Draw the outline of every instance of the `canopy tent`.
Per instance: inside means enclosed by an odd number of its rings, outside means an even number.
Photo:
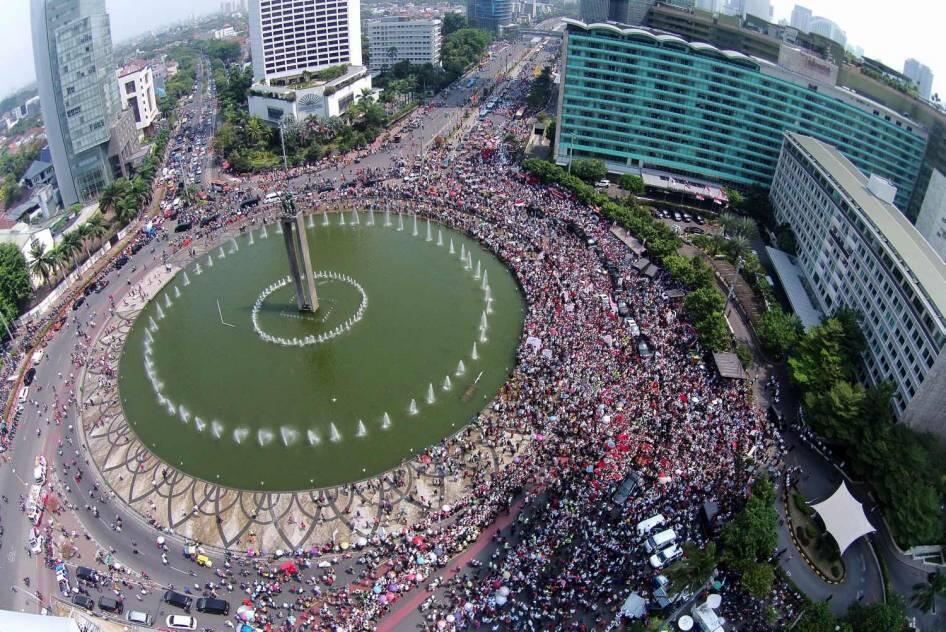
[[[647,601],[637,593],[633,592],[628,597],[622,606],[620,611],[623,616],[633,619],[643,618],[646,613],[646,609]]]
[[[743,368],[742,363],[738,356],[734,353],[728,352],[713,352],[713,358],[720,375],[725,378],[745,380],[749,377]]]
[[[874,532],[876,530],[867,519],[860,502],[855,499],[842,481],[840,486],[831,497],[811,507],[819,514],[825,524],[827,530],[836,541],[842,555],[853,542],[864,535]]]

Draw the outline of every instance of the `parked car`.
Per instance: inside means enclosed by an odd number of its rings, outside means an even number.
[[[163,599],[164,602],[182,609],[186,612],[189,611],[192,603],[192,597],[171,590],[165,592]]]
[[[664,567],[682,556],[683,552],[681,548],[675,544],[658,552],[650,557],[649,562],[653,568],[658,569]]]
[[[73,596],[72,603],[76,605],[86,609],[90,611],[94,610],[95,602],[91,598],[86,595],[82,594],[77,594]]]
[[[169,615],[166,619],[166,627],[177,630],[196,630],[197,626],[197,622],[194,617],[187,615]]]

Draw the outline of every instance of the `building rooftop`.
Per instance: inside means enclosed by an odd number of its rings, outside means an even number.
[[[32,162],[21,178],[22,179],[32,179],[41,174],[53,166],[49,163],[38,159]]]
[[[146,61],[138,59],[130,62],[117,71],[117,77],[124,77],[141,71],[149,65]]]
[[[912,282],[918,286],[942,317],[946,316],[946,264],[920,233],[894,205],[880,199],[868,189],[868,178],[832,146],[807,136],[788,132],[786,136],[823,168],[834,179],[834,184],[846,194],[857,206],[879,239],[887,244],[892,255],[899,259],[909,272]]]

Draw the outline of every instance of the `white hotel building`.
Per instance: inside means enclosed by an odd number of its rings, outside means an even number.
[[[368,22],[366,26],[369,45],[369,69],[373,72],[380,71],[404,60],[416,65],[430,64],[440,66],[441,36],[441,21],[437,19],[419,19],[397,16],[391,16]]]
[[[786,132],[770,195],[778,223],[789,223],[798,240],[798,261],[813,301],[826,315],[843,306],[859,311],[868,349],[863,356],[865,377],[872,383],[890,381],[895,387],[892,404],[900,420],[946,438],[946,306],[946,264],[892,202],[896,189],[877,176],[867,177],[833,147],[809,137]]]
[[[338,115],[372,83],[362,63],[360,9],[360,0],[249,0],[249,34],[254,80],[249,99],[250,113],[276,125],[286,114],[301,119],[311,116],[329,117]],[[311,75],[335,66],[347,66],[343,75],[325,81]]]

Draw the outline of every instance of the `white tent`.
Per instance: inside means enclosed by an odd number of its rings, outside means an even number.
[[[627,598],[621,609],[621,614],[629,618],[634,619],[643,618],[646,613],[646,609],[647,601],[637,593],[633,592]]]
[[[828,531],[836,541],[842,555],[853,542],[864,535],[874,532],[875,528],[871,524],[864,513],[862,506],[851,494],[842,480],[840,486],[833,495],[824,501],[812,506],[822,519]]]

